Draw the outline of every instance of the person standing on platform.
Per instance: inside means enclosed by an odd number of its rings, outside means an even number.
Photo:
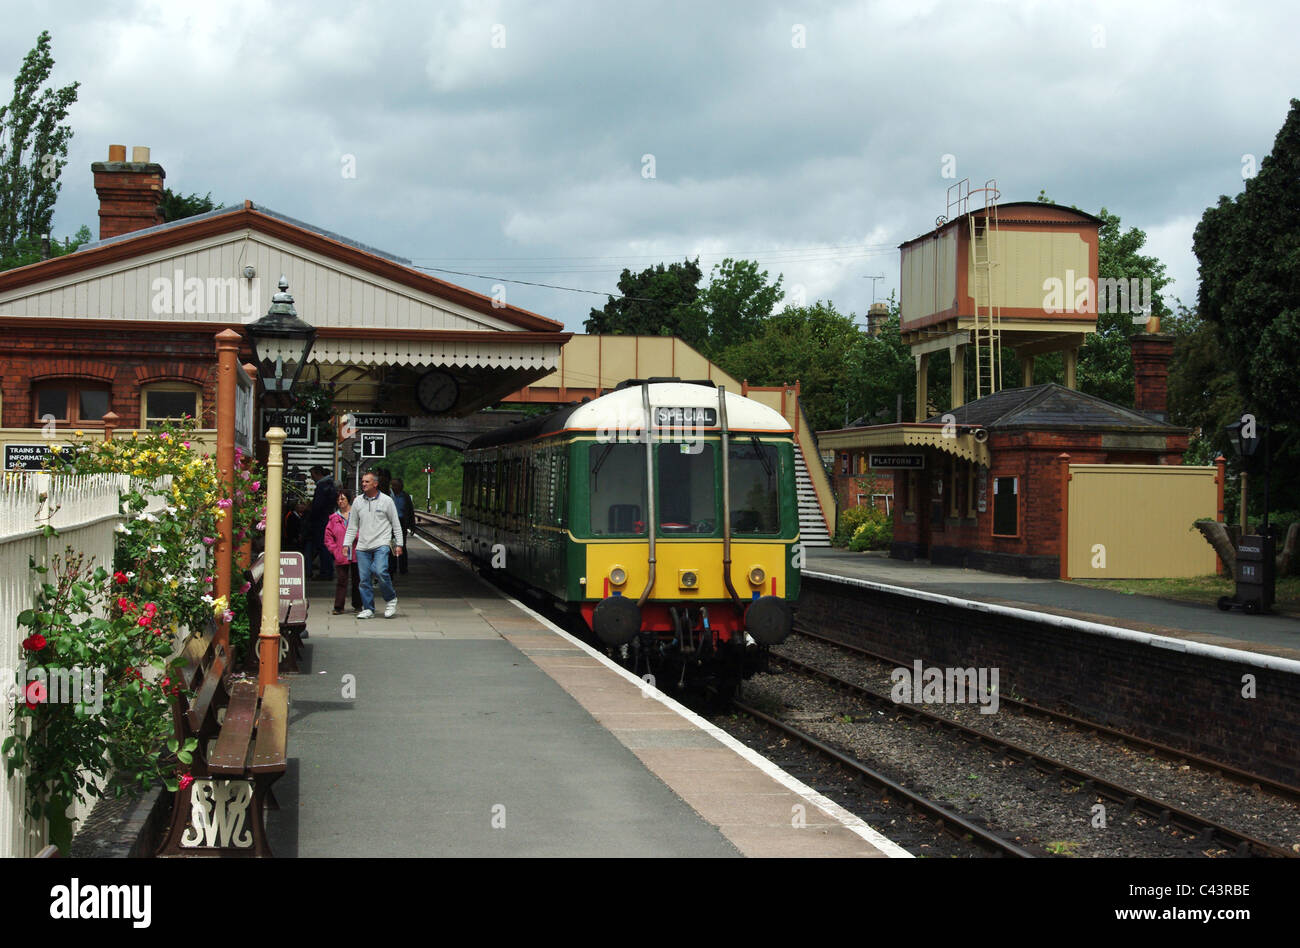
[[[380,492],[392,497],[391,478],[391,472],[386,468],[376,468],[375,472],[378,478],[378,488]]]
[[[335,565],[335,601],[332,615],[341,615],[345,610],[348,588],[350,584],[353,609],[360,611],[363,605],[359,587],[359,571],[355,549],[350,557],[344,555],[344,543],[351,512],[351,505],[354,495],[350,489],[343,488],[338,491],[337,510],[330,516],[326,529],[324,543],[333,556]]]
[[[404,481],[400,478],[395,478],[391,480],[392,498],[405,536],[409,543],[414,527],[414,504],[412,496],[404,490]],[[409,565],[408,548],[404,548],[397,558],[397,566],[396,573],[400,575],[407,575]]]
[[[397,600],[389,572],[390,551],[400,557],[403,551],[403,531],[391,497],[380,493],[378,476],[372,472],[362,477],[363,495],[358,497],[352,507],[344,542],[344,557],[350,559],[354,546],[360,574],[360,590],[363,609],[357,614],[356,619],[373,619],[374,594],[372,588],[372,577],[378,577],[380,595],[387,601],[383,617],[388,618],[396,614]]]
[[[309,577],[316,571],[316,559],[319,554],[319,575],[311,578],[332,579],[334,574],[334,559],[324,545],[324,533],[329,519],[336,509],[337,501],[337,489],[332,477],[323,466],[315,465],[309,470],[315,486],[310,513],[310,525],[304,544]]]
[[[287,552],[294,552],[305,553],[305,543],[307,536],[306,525],[307,527],[309,508],[306,502],[301,500],[294,503],[286,515],[282,537],[282,549]]]

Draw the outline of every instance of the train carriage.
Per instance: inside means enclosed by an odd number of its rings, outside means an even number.
[[[734,659],[740,668],[747,645],[769,646],[787,637],[799,591],[798,535],[793,432],[779,412],[710,383],[634,379],[607,395],[484,435],[466,448],[462,520],[465,549],[484,568],[498,570],[582,616],[588,626],[608,647],[626,647],[653,667],[664,657]]]

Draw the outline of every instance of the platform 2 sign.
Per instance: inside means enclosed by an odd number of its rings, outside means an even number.
[[[923,454],[879,454],[873,453],[868,456],[870,469],[893,470],[921,470],[925,467]]]
[[[51,456],[51,446],[44,444],[29,444],[7,443],[4,447],[4,471],[39,471],[43,469],[45,461]],[[62,446],[55,449],[67,460],[71,461],[75,454],[75,449],[70,446]]]

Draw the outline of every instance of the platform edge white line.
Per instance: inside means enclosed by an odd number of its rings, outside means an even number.
[[[596,659],[634,685],[649,697],[654,698],[785,787],[891,858],[915,858],[914,855],[873,828],[860,818],[792,776],[774,763],[656,688],[648,687],[647,683],[561,628],[520,601],[506,594],[424,537],[420,536],[421,541],[473,576],[482,584],[558,635]]]

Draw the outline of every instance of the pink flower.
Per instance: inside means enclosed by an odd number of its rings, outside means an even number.
[[[179,789],[183,791],[187,790],[193,782],[194,779],[192,774],[186,773],[179,778]]]
[[[265,524],[265,520],[260,520],[256,525],[256,529],[259,531],[265,531],[266,526]]]
[[[232,505],[232,500],[228,498],[223,498],[218,500],[217,507],[224,509],[229,509]]]
[[[182,442],[182,447],[186,449],[188,449],[191,447],[191,443],[189,441],[186,441]]]
[[[164,432],[160,434],[160,438],[163,440],[168,440],[169,438],[169,434],[165,432]]]
[[[240,589],[238,593],[244,594],[248,592],[251,587],[251,583],[246,581]]]
[[[222,615],[222,619],[224,623],[228,624],[232,622],[234,617],[234,614],[232,610],[225,610]]]
[[[255,491],[260,490],[261,483],[260,480],[254,480],[251,485],[251,489]]]
[[[214,582],[214,578],[209,575],[202,578],[205,584],[211,584]]]
[[[212,537],[203,537],[202,542],[206,545],[211,545],[215,543],[215,539]]]

